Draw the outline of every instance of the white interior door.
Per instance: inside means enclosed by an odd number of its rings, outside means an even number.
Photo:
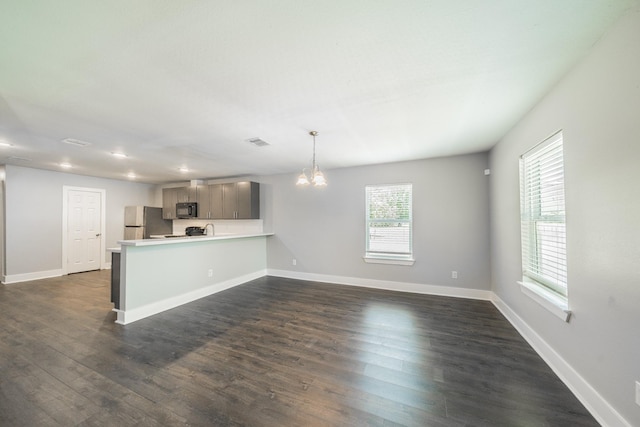
[[[95,191],[69,190],[67,203],[67,240],[68,253],[67,262],[67,273],[75,273],[100,269],[101,265],[100,261],[102,241],[101,231],[102,227],[102,206],[101,193]]]

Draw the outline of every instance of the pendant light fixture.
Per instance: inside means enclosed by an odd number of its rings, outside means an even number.
[[[319,133],[316,131],[310,131],[308,135],[311,135],[313,139],[313,156],[311,172],[309,177],[307,174],[308,169],[304,168],[298,178],[296,185],[302,186],[307,185],[311,183],[318,187],[326,186],[327,182],[324,176],[319,167],[316,163],[315,146],[315,138]]]

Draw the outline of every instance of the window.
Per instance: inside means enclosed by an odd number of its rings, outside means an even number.
[[[522,258],[523,282],[541,287],[544,292],[551,291],[552,298],[559,298],[566,303],[567,293],[566,241],[565,222],[564,174],[563,153],[563,132],[558,132],[520,157]]]
[[[413,264],[412,253],[412,184],[395,184],[391,185],[366,185],[366,247],[365,262],[379,262],[403,264]]]

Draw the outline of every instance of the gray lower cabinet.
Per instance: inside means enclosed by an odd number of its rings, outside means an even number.
[[[114,309],[120,309],[120,266],[121,252],[112,252],[111,277],[111,302],[114,303]]]

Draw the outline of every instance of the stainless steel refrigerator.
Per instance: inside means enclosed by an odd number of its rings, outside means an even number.
[[[125,206],[125,221],[124,240],[148,239],[152,235],[161,235],[172,234],[172,221],[163,219],[162,216],[162,208],[143,206]]]

